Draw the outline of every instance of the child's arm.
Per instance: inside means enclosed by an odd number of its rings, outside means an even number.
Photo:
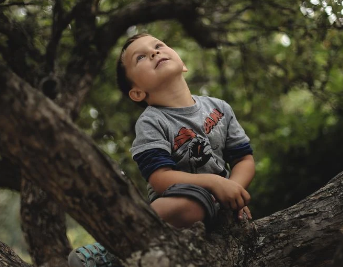
[[[233,162],[232,172],[231,173],[230,179],[236,182],[245,188],[247,188],[252,180],[254,176],[255,172],[255,166],[254,159],[252,155],[247,155]],[[241,221],[243,218],[243,212],[245,212],[250,220],[252,217],[250,210],[247,206],[245,207],[244,207],[238,211],[238,217]]]
[[[255,166],[254,159],[252,155],[246,155],[241,158],[235,161],[234,160],[233,166],[231,172],[230,179],[236,182],[245,188],[247,188],[252,180],[255,174]]]
[[[153,188],[158,194],[162,194],[168,187],[174,184],[183,183],[194,184],[202,187],[210,191],[221,204],[226,208],[230,208],[234,210],[240,210],[249,203],[250,197],[249,193],[238,182],[228,179],[226,179],[218,175],[210,174],[195,174],[172,170],[171,168],[160,168],[155,171],[150,175],[149,182]]]

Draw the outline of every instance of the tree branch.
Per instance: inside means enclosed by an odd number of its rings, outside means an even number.
[[[107,53],[111,47],[115,44],[119,37],[123,35],[129,26],[148,23],[152,21],[174,19],[180,21],[185,28],[187,32],[191,34],[199,43],[205,47],[215,47],[216,42],[217,40],[211,35],[211,28],[205,25],[199,20],[196,10],[200,5],[200,1],[184,1],[180,0],[172,1],[163,1],[144,1],[131,4],[124,7],[111,15],[108,22],[101,26],[100,30],[96,38],[99,49]],[[201,35],[191,31],[195,29],[201,31]]]
[[[33,266],[26,263],[17,255],[15,253],[12,249],[5,244],[0,241],[0,266],[22,267],[31,267]]]
[[[73,32],[75,40],[75,45],[72,52],[71,57],[65,71],[64,81],[68,88],[64,88],[64,93],[61,99],[57,99],[56,103],[65,109],[68,114],[75,120],[78,115],[78,113],[84,98],[91,88],[93,82],[93,78],[97,75],[103,65],[107,55],[102,55],[99,50],[96,49],[95,41],[96,25],[95,17],[97,12],[97,8],[99,0],[85,0],[77,2],[78,3],[64,20],[64,26],[66,26],[68,21],[75,18],[75,25],[73,29]]]
[[[26,179],[22,179],[21,201],[21,227],[23,231],[25,239],[28,245],[28,250],[31,257],[36,266],[57,267],[65,267],[67,264],[67,259],[68,255],[72,249],[66,235],[66,221],[64,211],[62,210],[60,205],[53,201],[51,197],[30,181]]]
[[[20,192],[21,177],[19,167],[13,164],[12,163],[8,158],[1,158],[0,163],[0,186],[1,188],[5,188],[16,191]]]
[[[14,72],[21,77],[26,80],[32,85],[37,84],[37,81],[35,81],[35,77],[37,77],[35,70],[37,65],[43,62],[43,58],[38,49],[34,46],[33,41],[34,36],[29,36],[25,30],[25,26],[18,24],[14,25],[3,13],[0,13],[0,32],[7,36],[8,40],[6,49],[1,49],[2,56]],[[28,59],[36,63],[35,67],[32,63],[28,63]]]
[[[255,264],[250,266],[263,266],[262,262],[273,262],[273,266],[317,266],[321,262],[328,266],[332,263],[333,257],[338,245],[343,237],[341,230],[343,219],[343,171],[330,181],[327,185],[297,204],[285,210],[280,211],[262,219],[255,221],[256,229],[258,233],[258,242],[255,257],[252,259]],[[270,252],[272,248],[273,253]]]
[[[54,71],[54,63],[56,56],[56,51],[63,32],[75,17],[76,13],[80,7],[84,3],[81,1],[73,7],[71,11],[67,13],[63,8],[62,4],[62,0],[56,0],[53,9],[53,20],[51,33],[51,38],[47,46],[46,51],[46,62],[47,60],[46,72],[49,73]]]

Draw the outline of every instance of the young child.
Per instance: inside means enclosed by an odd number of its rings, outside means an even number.
[[[218,207],[237,210],[239,219],[243,218],[244,211],[251,220],[251,214],[247,206],[251,197],[246,190],[256,172],[249,139],[238,122],[230,105],[219,99],[208,97],[192,95],[183,76],[187,69],[185,65],[177,53],[163,42],[148,34],[138,34],[128,39],[123,48],[117,66],[117,74],[118,84],[123,93],[134,101],[147,106],[137,121],[136,126],[136,136],[131,149],[133,158],[137,163],[142,175],[148,181],[148,189],[151,206],[162,219],[177,228],[188,227],[198,221],[203,221],[207,227],[212,224],[216,217]],[[88,246],[76,250],[68,259],[80,258],[86,263],[85,254],[81,252]],[[78,265],[69,263],[71,267],[88,266],[84,263]],[[99,251],[100,244],[92,245]],[[93,250],[88,248],[86,252],[88,255]],[[230,166],[231,173],[227,167],[227,162]]]

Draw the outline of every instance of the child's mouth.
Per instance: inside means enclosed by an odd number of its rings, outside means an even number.
[[[164,58],[163,58],[159,60],[156,65],[155,68],[157,68],[160,64],[161,63],[170,59]]]

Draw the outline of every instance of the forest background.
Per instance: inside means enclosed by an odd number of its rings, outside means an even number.
[[[295,204],[319,188],[342,170],[343,96],[343,38],[342,1],[261,1],[214,1],[197,11],[203,14],[202,21],[205,25],[216,27],[212,34],[220,41],[213,47],[205,42],[201,43],[187,32],[176,20],[162,20],[151,23],[132,25],[112,50],[85,101],[76,122],[81,129],[95,140],[102,149],[119,164],[128,177],[132,179],[145,196],[145,184],[129,152],[134,135],[134,125],[142,109],[122,96],[116,85],[115,66],[121,46],[127,37],[139,32],[147,32],[163,40],[177,51],[189,69],[186,78],[192,93],[222,98],[232,106],[240,122],[251,139],[256,165],[256,176],[249,190],[252,196],[251,209],[255,220]],[[35,45],[43,49],[52,24],[51,16],[53,1],[18,1],[0,1],[0,11],[12,20],[16,20],[26,27],[27,34],[35,34]],[[0,240],[12,247],[23,259],[30,261],[20,227],[20,198],[18,192],[0,189]],[[63,32],[58,51],[57,70],[65,65],[71,55],[69,49],[73,44],[73,25]],[[72,219],[68,218],[68,237],[74,247],[92,242],[92,237]],[[97,20],[99,25],[106,22],[108,14],[137,1],[101,0]],[[65,8],[70,8],[78,1],[62,1]],[[0,50],[8,39],[0,35]],[[201,37],[206,40],[206,33]]]

